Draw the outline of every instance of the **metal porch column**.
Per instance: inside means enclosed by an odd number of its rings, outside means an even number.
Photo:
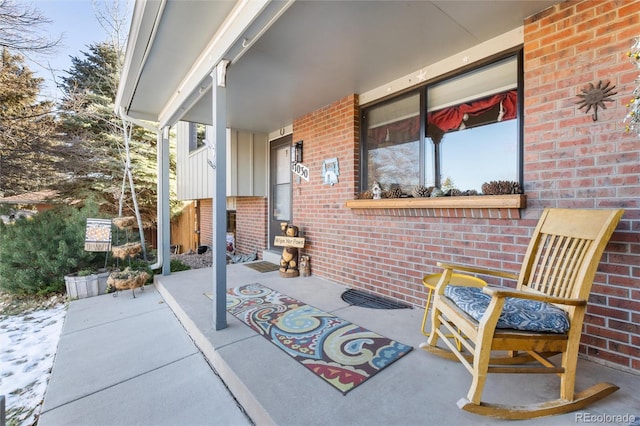
[[[211,75],[213,80],[212,91],[212,112],[214,136],[212,165],[213,169],[213,196],[212,200],[213,214],[213,236],[212,240],[213,260],[213,292],[214,296],[213,305],[213,318],[215,330],[221,330],[227,328],[226,313],[226,291],[227,283],[226,260],[226,160],[227,155],[226,126],[227,119],[226,102],[226,70],[229,62],[223,59],[214,69]]]
[[[166,276],[170,274],[170,211],[169,203],[170,197],[169,171],[170,167],[169,131],[169,127],[164,127],[158,132],[157,141],[157,159],[159,178],[157,205],[159,234],[158,249],[162,251],[158,259],[162,259],[162,275]]]

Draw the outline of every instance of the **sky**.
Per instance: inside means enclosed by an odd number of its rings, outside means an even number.
[[[37,76],[45,79],[41,94],[44,99],[58,99],[60,94],[56,87],[54,80],[67,75],[64,71],[68,71],[71,66],[71,56],[83,58],[82,51],[88,52],[88,45],[108,40],[108,33],[99,25],[94,8],[94,0],[15,0],[16,2],[30,4],[40,12],[42,16],[50,20],[50,24],[45,24],[42,29],[42,34],[49,34],[50,38],[55,39],[62,37],[60,44],[56,47],[55,53],[45,56],[31,57],[27,59],[28,66]],[[114,0],[96,0],[101,3],[113,3]],[[53,75],[47,68],[49,67],[53,68]]]

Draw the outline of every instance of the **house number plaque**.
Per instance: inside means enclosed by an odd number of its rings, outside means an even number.
[[[308,182],[309,180],[309,169],[301,163],[296,163],[292,164],[292,172],[299,176]]]

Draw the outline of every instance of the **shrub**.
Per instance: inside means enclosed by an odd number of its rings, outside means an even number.
[[[47,294],[64,291],[64,276],[72,272],[95,267],[101,263],[97,253],[84,251],[84,239],[87,217],[96,217],[97,209],[93,203],[89,203],[80,210],[67,206],[60,207],[39,213],[28,219],[22,218],[9,225],[0,224],[0,288],[8,292],[18,294]]]
[[[171,259],[170,262],[170,272],[176,272],[189,270],[192,268],[191,267],[178,259]],[[157,275],[162,273],[162,267],[153,270],[152,272]]]

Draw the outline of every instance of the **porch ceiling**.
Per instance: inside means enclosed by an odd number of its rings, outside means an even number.
[[[232,62],[227,71],[227,110],[229,127],[257,131],[271,132],[292,123],[295,118],[333,102],[349,94],[366,92],[521,26],[525,18],[555,4],[558,0],[470,1],[296,1],[289,6],[258,40],[248,40],[253,43],[237,61]],[[138,0],[128,47],[131,62],[125,68],[119,91],[119,102],[132,117],[158,121],[196,61],[236,5],[235,1],[206,1],[196,0],[166,1]],[[184,119],[206,123],[210,123],[211,111],[210,89],[196,95],[185,105]],[[198,87],[207,87],[205,81]],[[153,26],[157,22],[154,38]]]

